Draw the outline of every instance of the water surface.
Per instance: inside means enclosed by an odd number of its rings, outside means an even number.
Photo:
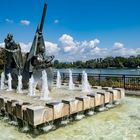
[[[83,70],[84,70],[88,73],[93,74],[123,74],[128,75],[126,74],[131,75],[140,75],[140,69],[118,69],[114,68],[110,69],[79,69],[74,68],[73,70],[72,68],[72,72],[75,73],[82,73]],[[60,72],[68,73],[69,71],[69,69],[59,69]],[[56,69],[53,70],[56,71]]]

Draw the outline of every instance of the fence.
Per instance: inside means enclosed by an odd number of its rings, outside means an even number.
[[[88,77],[89,83],[93,86],[106,86],[117,87],[124,88],[128,90],[140,90],[140,75],[129,75],[125,74],[127,75],[115,74],[94,74],[88,73]],[[82,78],[82,73],[73,73],[73,80],[75,84],[81,84]],[[61,73],[62,82],[66,82],[67,83],[69,79],[69,74],[67,73]],[[54,75],[54,79],[56,79],[56,72]]]

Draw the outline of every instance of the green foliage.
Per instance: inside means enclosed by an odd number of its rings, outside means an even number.
[[[103,58],[92,59],[84,62],[80,61],[71,62],[67,63],[69,62],[60,62],[57,60],[54,61],[54,67],[57,68],[137,68],[139,66],[140,68],[140,55],[136,56],[138,57],[131,56],[127,58],[123,57],[107,57],[103,59]]]
[[[90,77],[89,75],[88,80],[90,84],[90,85],[95,86],[99,85],[98,84],[98,80],[91,76]]]

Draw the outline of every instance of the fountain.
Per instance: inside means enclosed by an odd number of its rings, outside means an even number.
[[[4,88],[4,84],[5,76],[3,71],[1,74],[1,84],[0,89],[3,90]]]
[[[72,72],[69,68],[69,90],[74,90],[74,86],[72,74]]]
[[[34,81],[34,77],[32,75],[31,78],[29,80],[29,91],[28,95],[30,96],[34,96],[35,94]]]
[[[19,75],[18,78],[18,82],[17,93],[22,93],[22,75]]]
[[[61,76],[59,71],[57,71],[57,76],[56,87],[59,88],[61,87]]]
[[[87,73],[84,71],[83,70],[82,77],[82,92],[91,92],[91,87],[88,81]]]
[[[51,98],[48,97],[49,93],[48,85],[47,74],[45,70],[43,70],[42,73],[42,95],[41,99],[44,100],[48,100]]]
[[[4,93],[0,95],[0,110],[2,117],[6,115],[5,119],[6,121],[8,116],[10,121],[9,123],[13,125],[21,124],[23,127],[22,131],[27,133],[30,129],[37,135],[41,128],[45,132],[55,129],[61,125],[65,125],[74,120],[79,120],[85,117],[85,115],[93,115],[97,107],[101,107],[103,104],[103,107],[111,102],[113,104],[124,97],[124,92],[121,88],[117,89],[110,88],[113,90],[107,89],[107,90],[102,88],[103,91],[108,94],[107,98],[100,93],[96,94],[99,89],[91,91],[91,87],[88,81],[87,73],[83,70],[82,83],[82,92],[86,92],[81,96],[80,86],[75,87],[73,81],[72,72],[73,71],[69,70],[69,90],[67,90],[66,86],[61,87],[61,76],[59,70],[57,73],[56,87],[51,91],[52,86],[51,83],[53,79],[53,72],[51,67],[52,65],[51,63],[55,56],[48,56],[45,51],[45,45],[42,32],[47,6],[45,3],[41,21],[36,31],[34,39],[30,51],[26,54],[24,58],[25,62],[22,62],[22,55],[20,45],[15,43],[11,34],[8,34],[5,40],[5,59],[6,57],[5,71],[2,76],[1,85],[1,89],[5,88],[4,87],[4,75],[7,75],[6,79],[8,83],[7,91],[11,91],[12,88],[17,90],[17,93],[22,93],[22,83],[23,85],[23,89],[28,89],[28,96],[23,95],[25,94],[15,94],[15,90],[10,92],[0,91]],[[36,87],[37,83],[39,91],[41,88],[41,95],[38,99],[38,96],[35,97]],[[80,85],[81,82],[81,75],[78,79]],[[67,78],[64,73],[63,80]],[[68,91],[74,89],[78,89],[74,91]],[[103,99],[108,99],[106,100],[103,103]],[[75,94],[68,94],[73,92]],[[17,75],[20,73],[22,75]],[[89,92],[91,94],[86,94]],[[51,94],[48,93],[51,92]]]
[[[8,75],[7,73],[8,79],[8,87],[7,91],[12,91],[12,78],[10,72]]]

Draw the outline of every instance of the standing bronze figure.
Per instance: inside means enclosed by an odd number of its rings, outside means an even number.
[[[17,84],[17,76],[21,74],[22,74],[23,64],[22,56],[21,52],[21,48],[19,44],[15,43],[15,41],[13,39],[13,35],[9,33],[4,41],[5,43],[5,57],[6,55],[5,60],[6,58],[5,62],[6,62],[4,67],[5,69],[5,75],[7,80],[7,74],[11,73],[13,80],[13,87],[16,88]]]

